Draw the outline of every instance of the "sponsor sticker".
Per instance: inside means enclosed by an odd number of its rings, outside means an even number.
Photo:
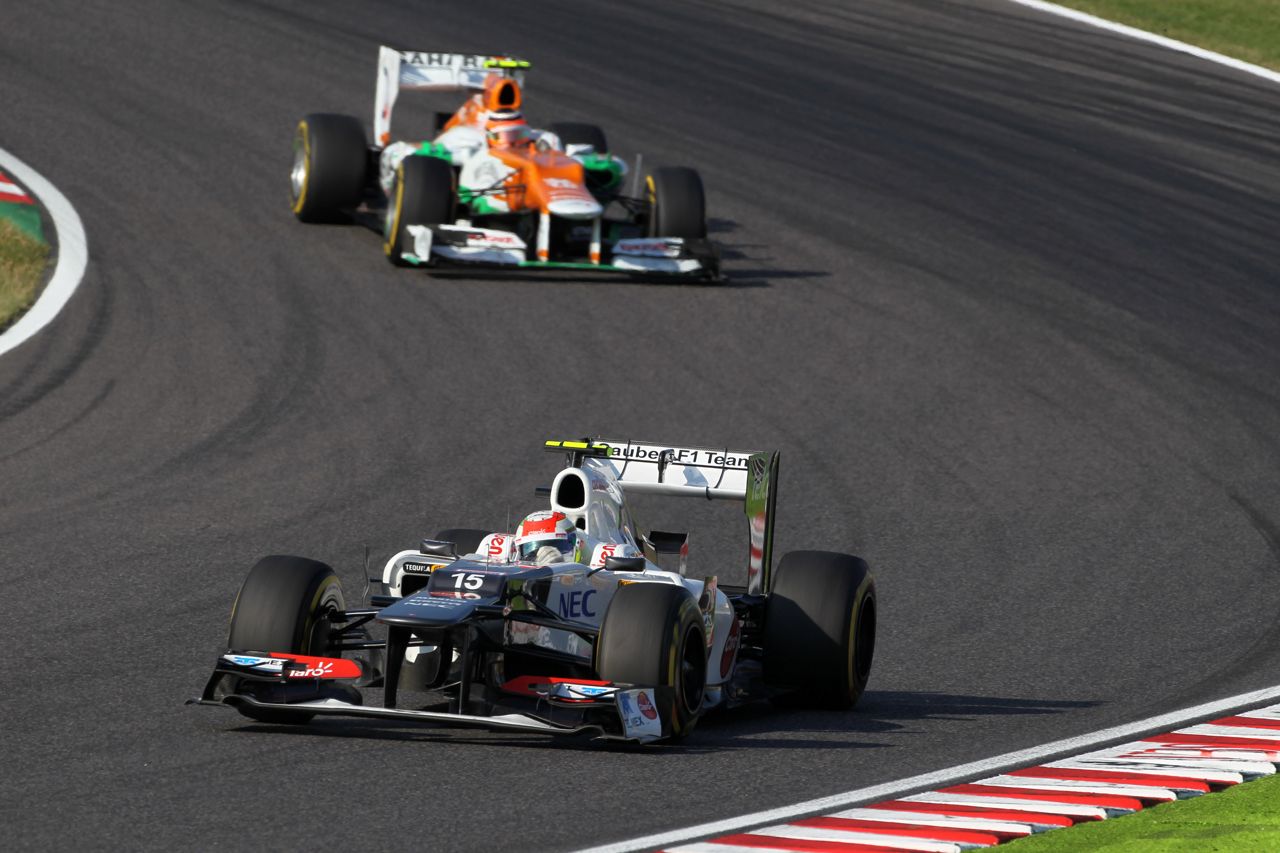
[[[680,256],[683,245],[683,240],[678,238],[639,238],[619,240],[614,246],[612,251],[616,254],[652,257],[675,258]]]
[[[580,620],[584,618],[593,619],[598,615],[594,600],[598,592],[592,588],[561,591],[557,608],[561,616],[569,619]]]
[[[557,698],[572,700],[581,700],[597,698],[611,694],[617,690],[613,687],[560,682],[551,685],[550,696]]]
[[[420,607],[425,607],[448,608],[466,605],[470,602],[465,599],[437,597],[431,596],[423,596],[421,597],[413,597],[405,600],[403,604],[407,606]]]
[[[277,658],[228,654],[223,656],[224,659],[238,666],[254,668],[266,672],[278,672],[282,671],[285,660]]]
[[[735,615],[726,640],[720,663],[720,674],[722,679],[727,678],[732,668],[740,642],[740,622]]]
[[[620,690],[615,695],[625,736],[643,741],[652,740],[662,736],[662,726],[653,700],[651,688],[637,690]]]

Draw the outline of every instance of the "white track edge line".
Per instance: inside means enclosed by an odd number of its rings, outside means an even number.
[[[1267,68],[1134,27],[1118,23],[1043,0],[1009,0],[1014,3],[1043,12],[1056,15],[1132,38],[1148,42],[1266,79],[1275,83],[1280,83],[1280,73]]]
[[[57,256],[55,270],[38,299],[22,317],[0,335],[0,356],[27,341],[55,318],[77,289],[83,278],[88,258],[87,240],[81,220],[73,206],[56,187],[32,168],[7,150],[0,148],[0,168],[17,178],[44,208],[54,224]]]
[[[1173,730],[1186,724],[1280,698],[1279,685],[1121,725],[903,779],[727,819],[593,847],[580,849],[577,853],[628,853],[704,838],[808,815],[832,811],[940,787],[1012,768],[1037,764],[1068,754],[1076,754],[1107,744]]]

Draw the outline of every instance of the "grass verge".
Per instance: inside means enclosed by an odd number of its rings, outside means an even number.
[[[1053,0],[1062,5],[1188,43],[1280,71],[1280,0]]]
[[[1280,851],[1280,776],[1273,776],[1193,799],[1160,805],[1131,815],[1049,832],[1012,842],[998,848],[1013,853],[1061,853],[1067,851],[1110,851],[1114,853],[1182,853],[1189,851],[1200,853],[1237,853],[1241,851]]]
[[[4,330],[22,314],[34,302],[49,254],[49,247],[21,230],[8,220],[0,219],[0,331]]]

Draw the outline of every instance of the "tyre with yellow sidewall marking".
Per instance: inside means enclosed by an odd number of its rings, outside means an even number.
[[[672,738],[678,739],[692,731],[700,713],[706,681],[706,647],[702,615],[693,596],[683,586],[654,582],[637,582],[619,586],[605,613],[595,651],[595,668],[601,679],[645,687],[671,688],[657,693],[659,714],[670,726]]]
[[[261,559],[246,576],[232,609],[227,644],[228,649],[247,652],[284,653],[337,657],[340,653],[331,649],[329,639],[331,613],[346,610],[340,582],[333,569],[324,563],[295,556],[269,556]],[[304,723],[314,715],[305,712],[258,709],[246,706],[239,709],[247,716],[267,722],[288,723]]]
[[[874,652],[877,613],[874,578],[864,560],[852,555],[821,551],[798,551],[786,553],[775,570],[765,612],[763,673],[767,684],[790,692],[787,698],[801,705],[844,710],[855,705],[867,686]]]
[[[666,167],[657,169],[646,178],[646,197],[649,203],[648,237],[706,238],[705,195],[700,175],[693,169],[684,167]]]
[[[361,201],[366,181],[368,165],[368,151],[363,126],[355,117],[337,114],[315,113],[306,116],[298,124],[294,134],[291,180],[292,209],[297,219],[309,223],[346,221]]]
[[[456,185],[454,172],[449,162],[439,157],[414,155],[404,158],[397,167],[395,181],[387,207],[384,229],[384,252],[391,263],[398,266],[410,265],[401,256],[412,244],[412,238],[407,229],[408,225],[437,225],[454,221]]]

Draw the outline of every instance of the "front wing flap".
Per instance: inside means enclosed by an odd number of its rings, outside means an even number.
[[[712,244],[705,239],[655,238],[620,240],[611,247],[609,260],[600,262],[551,260],[530,260],[527,244],[512,232],[455,225],[408,225],[407,230],[413,239],[410,248],[402,253],[402,259],[416,266],[440,267],[457,266],[534,270],[570,270],[620,273],[645,277],[654,276],[722,280],[718,254]]]

